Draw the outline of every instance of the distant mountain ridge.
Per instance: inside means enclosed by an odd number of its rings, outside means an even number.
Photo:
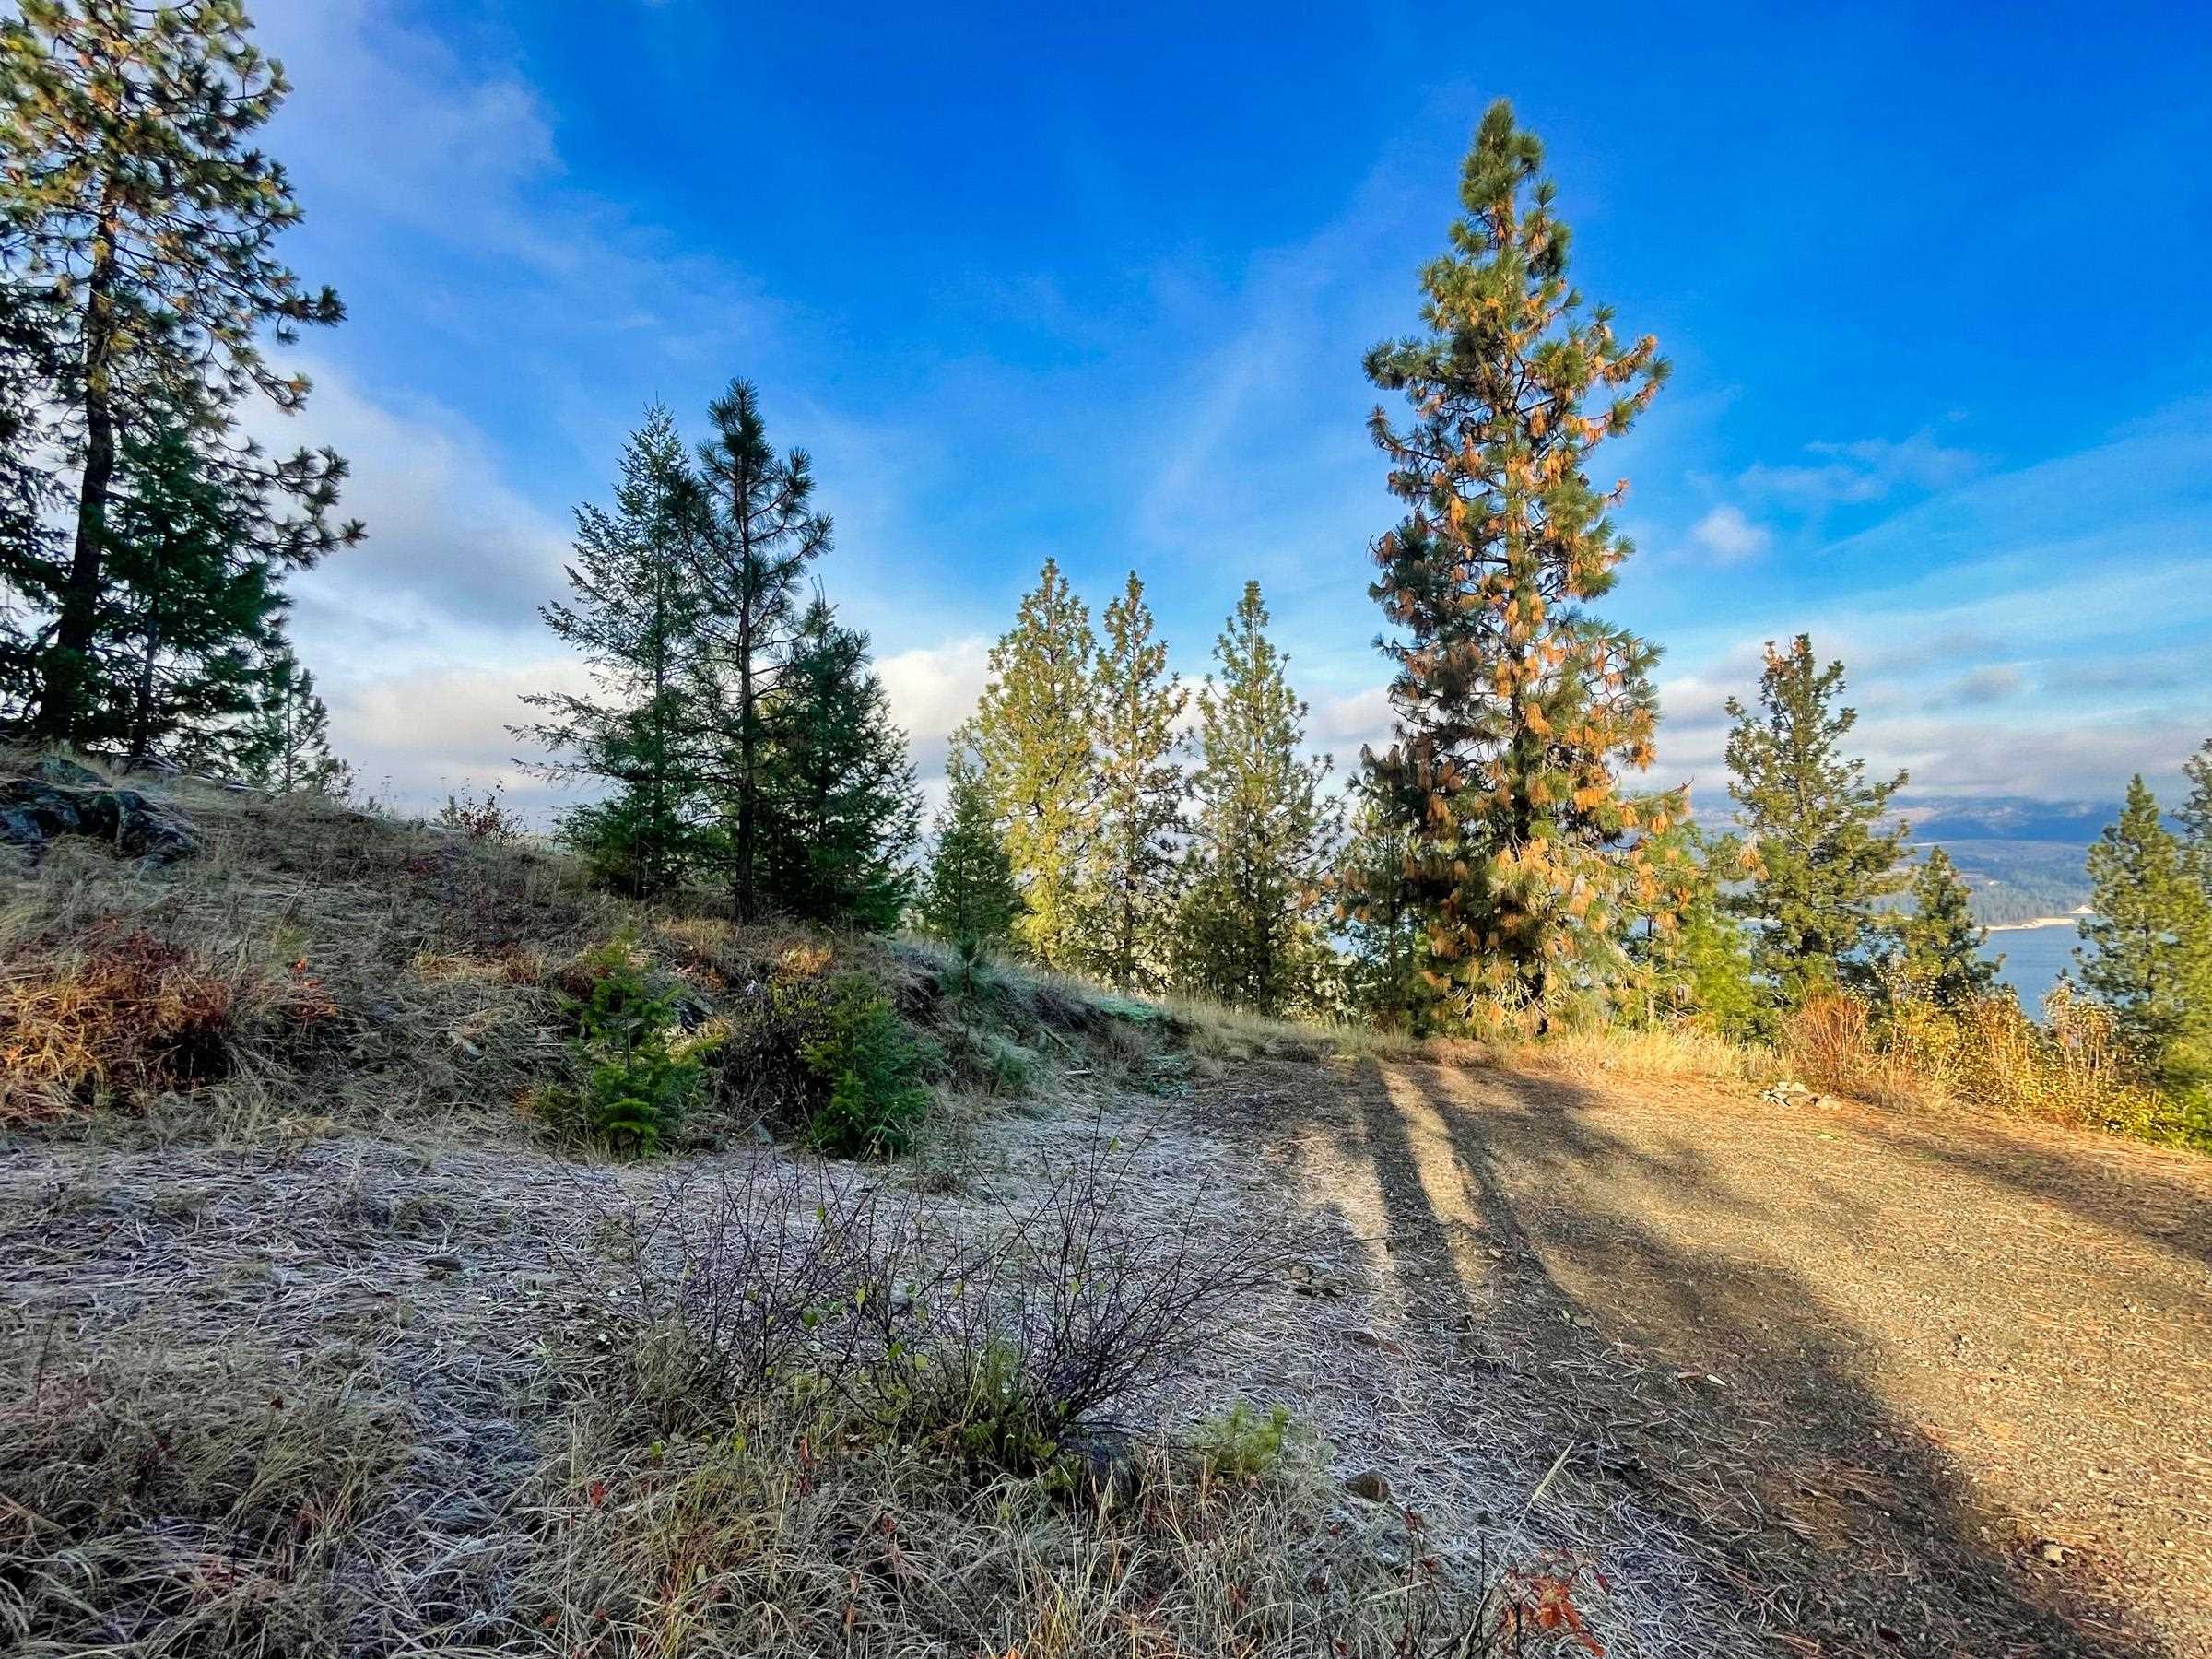
[[[2120,804],[1999,796],[1965,799],[1900,799],[1898,815],[1911,825],[1915,847],[1942,846],[1958,866],[1970,889],[1970,907],[1976,921],[1987,925],[2062,916],[2089,903],[2092,893],[2086,868],[2087,848],[2119,814]]]

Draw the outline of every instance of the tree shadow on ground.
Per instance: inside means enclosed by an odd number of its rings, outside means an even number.
[[[1883,1403],[1872,1386],[1873,1340],[1822,1311],[1818,1263],[1802,1273],[1697,1241],[1696,1216],[1757,1229],[1760,1206],[1689,1139],[1646,1147],[1608,1129],[1605,1097],[1569,1083],[1368,1062],[1354,1072],[1335,1133],[1372,1159],[1388,1218],[1394,1270],[1407,1258],[1453,1263],[1456,1286],[1431,1286],[1483,1333],[1469,1359],[1469,1386],[1511,1388],[1570,1453],[1567,1469],[1585,1495],[1607,1488],[1625,1505],[1658,1512],[1695,1554],[1701,1595],[1717,1586],[1733,1603],[1733,1618],[1790,1653],[2034,1654],[2110,1659],[2167,1653],[2080,1578],[2031,1571],[1996,1517],[1977,1510],[1959,1469],[1940,1447]]]

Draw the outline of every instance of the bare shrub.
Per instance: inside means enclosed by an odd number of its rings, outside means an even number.
[[[1417,1514],[1385,1504],[1354,1517],[1312,1444],[1273,1418],[1230,1459],[1210,1441],[1190,1451],[1108,1430],[1276,1276],[1266,1233],[1225,1236],[1196,1222],[1149,1235],[1122,1218],[1134,1155],[1096,1135],[1027,1199],[976,1215],[830,1171],[768,1161],[666,1183],[642,1203],[603,1205],[595,1258],[578,1264],[589,1312],[582,1340],[560,1351],[571,1412],[528,1507],[535,1541],[513,1608],[517,1628],[575,1653],[766,1656],[1018,1653],[1041,1656],[1207,1653],[1406,1659],[1500,1653],[1562,1617],[1506,1583],[1446,1571]]]
[[[1096,1135],[1030,1199],[976,1217],[954,1205],[767,1158],[674,1179],[645,1203],[602,1208],[596,1258],[571,1262],[620,1342],[656,1348],[667,1411],[678,1418],[692,1398],[717,1407],[801,1373],[877,1426],[944,1438],[973,1459],[1028,1468],[1049,1461],[1071,1431],[1106,1425],[1112,1409],[1173,1376],[1221,1320],[1278,1276],[1277,1241],[1261,1230],[1225,1234],[1188,1206],[1184,1223],[1164,1233],[1136,1227],[1121,1199],[1135,1151]]]

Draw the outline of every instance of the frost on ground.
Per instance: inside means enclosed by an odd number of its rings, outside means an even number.
[[[2130,1233],[2101,1188],[2054,1185],[2075,1142],[1964,1141],[1947,1164],[1928,1142],[1871,1115],[1818,1119],[1742,1100],[1652,1100],[1427,1065],[1259,1065],[1203,1085],[1194,1100],[1121,1096],[988,1116],[971,1129],[951,1193],[911,1201],[986,1226],[1104,1135],[1129,1159],[1122,1203],[1139,1231],[1282,1225],[1283,1271],[1232,1314],[1187,1375],[1117,1414],[1171,1436],[1240,1401],[1284,1406],[1324,1443],[1348,1526],[1385,1507],[1418,1513],[1431,1547],[1471,1583],[1504,1565],[1561,1558],[1594,1569],[1582,1606],[1611,1653],[1936,1652],[2212,1653],[2205,1549],[2212,1331],[2206,1282],[2212,1184],[2190,1166],[2125,1148],[2146,1216]],[[544,1347],[575,1321],[573,1263],[611,1206],[659,1195],[711,1163],[581,1167],[519,1148],[335,1136],[275,1155],[41,1143],[0,1153],[0,1348],[18,1379],[60,1355],[117,1345],[179,1357],[261,1356],[264,1370],[224,1385],[406,1413],[411,1428],[384,1504],[329,1568],[361,1592],[351,1643],[373,1651],[383,1607],[463,1648],[497,1628],[528,1550],[524,1491],[557,1404]],[[2127,1356],[2128,1378],[2067,1379],[2051,1286],[2068,1308],[2132,1305],[2173,1340]],[[822,1180],[903,1186],[892,1170],[830,1164]],[[1946,1405],[1994,1375],[1970,1409]]]

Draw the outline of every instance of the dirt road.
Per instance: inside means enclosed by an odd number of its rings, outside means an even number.
[[[1319,1326],[1339,1329],[1335,1363],[1276,1365],[1277,1382],[1310,1388],[1332,1432],[1447,1512],[1594,1551],[1624,1584],[1609,1622],[1616,1651],[2212,1656],[2212,1160],[2100,1138],[1951,1118],[1929,1123],[1851,1106],[1784,1107],[1690,1092],[1589,1087],[1480,1071],[1368,1064],[1250,1068],[1208,1087],[1198,1105],[1226,1153],[1266,1163],[1304,1206]],[[1526,1517],[1495,1513],[1557,1454],[1566,1461]],[[1668,1631],[1634,1630],[1638,1606],[1672,1606]]]

